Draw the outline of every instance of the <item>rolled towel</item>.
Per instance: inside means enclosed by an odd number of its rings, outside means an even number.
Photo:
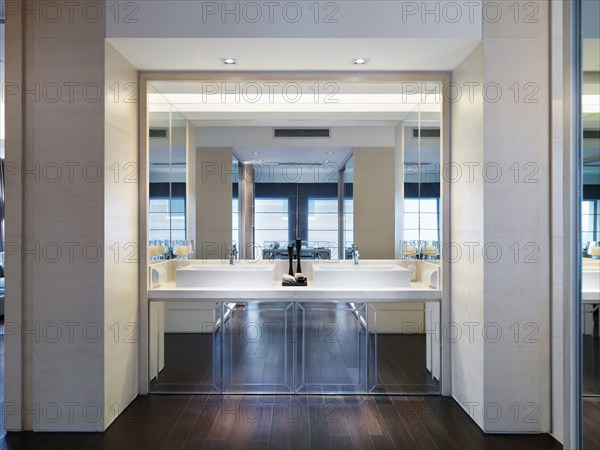
[[[178,256],[184,256],[190,253],[191,253],[190,246],[186,246],[182,245],[183,246],[177,246],[175,250],[175,254]]]
[[[149,256],[155,256],[163,254],[167,253],[166,252],[166,247],[163,245],[152,245],[148,247],[148,252]]]
[[[416,255],[417,251],[415,246],[410,245],[406,245],[404,248],[403,253],[405,255]]]
[[[282,277],[282,280],[283,282],[292,283],[296,281],[295,277],[288,274],[284,274]]]
[[[426,255],[433,256],[437,255],[437,247],[433,246],[425,246],[423,250],[423,254]]]

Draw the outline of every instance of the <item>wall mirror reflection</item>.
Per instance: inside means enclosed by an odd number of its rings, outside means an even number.
[[[239,288],[239,298],[223,301],[209,311],[195,310],[193,297],[183,303],[175,290],[173,300],[150,303],[151,391],[212,392],[217,388],[225,392],[281,393],[318,392],[441,393],[440,307],[442,238],[440,166],[442,149],[441,96],[438,82],[335,84],[335,102],[325,102],[331,95],[314,96],[315,83],[294,83],[306,94],[298,102],[286,100],[283,86],[271,101],[246,102],[243,94],[229,105],[227,93],[210,99],[205,92],[207,83],[151,81],[149,91],[149,183],[148,230],[149,282],[154,298],[160,298],[161,289],[212,289],[216,292]],[[368,298],[338,298],[316,305],[298,294],[291,303],[274,302],[260,295],[282,287],[285,275],[314,289],[358,291],[414,289],[425,294],[394,302],[376,302]],[[174,350],[203,341],[220,362],[202,366],[205,372],[176,379],[177,367],[185,367],[187,356]],[[264,332],[266,318],[279,338],[269,342],[238,332],[254,325]],[[296,329],[293,340],[282,334],[291,323]]]
[[[583,95],[583,172],[582,176],[583,184],[583,198],[581,207],[582,233],[581,239],[583,320],[582,324],[583,340],[583,391],[584,395],[600,396],[600,330],[599,326],[600,278],[600,111],[593,107],[591,99],[600,99],[600,72],[584,74]]]
[[[598,410],[600,406],[600,227],[600,47],[600,30],[596,19],[600,13],[600,4],[596,2],[582,1],[581,5],[582,29],[582,81],[581,90],[582,168],[581,179],[582,183],[581,224],[581,282],[582,316],[581,321],[582,343],[581,356],[583,407],[582,415],[583,433],[583,446],[585,450],[596,448],[599,444],[600,426],[598,420]]]

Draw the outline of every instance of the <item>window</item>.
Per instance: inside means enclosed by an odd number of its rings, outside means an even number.
[[[582,203],[582,244],[584,248],[587,248],[588,243],[591,241],[600,241],[600,200],[584,200]]]
[[[426,199],[408,198],[404,202],[404,240],[416,240],[439,241],[439,199],[435,198]]]
[[[151,198],[149,202],[149,240],[186,240],[185,211],[185,198],[181,197],[171,198]]]
[[[239,202],[238,198],[233,198],[232,201],[232,244],[237,244],[239,241]]]
[[[344,199],[344,247],[346,248],[351,247],[354,242],[353,230],[354,224],[354,220],[353,197],[348,199]]]
[[[336,197],[335,199],[308,199],[308,240],[311,246],[328,247],[337,247],[338,239],[338,201]]]
[[[269,246],[271,242],[281,242],[285,243],[289,242],[289,200],[286,198],[257,198],[255,201],[255,245],[263,247]]]

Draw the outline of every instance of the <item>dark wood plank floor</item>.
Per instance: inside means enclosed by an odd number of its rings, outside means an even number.
[[[485,435],[452,399],[441,397],[304,396],[194,395],[139,396],[109,428],[105,433],[8,433],[0,442],[0,448],[7,449],[213,449],[442,449],[487,449],[491,450],[526,449],[562,449],[561,445],[549,435]]]
[[[582,417],[583,433],[583,450],[595,450],[600,449],[600,397],[583,397],[583,413]]]
[[[582,387],[584,395],[600,395],[600,336],[594,336],[584,335],[582,341],[583,385]]]
[[[0,449],[79,449],[202,449],[217,448],[240,449],[300,449],[307,448],[348,449],[375,449],[379,448],[412,449],[535,449],[562,449],[561,445],[548,435],[485,435],[452,399],[441,397],[336,396],[206,395],[156,395],[138,397],[111,426],[105,433],[5,433],[0,421]],[[584,450],[600,449],[600,397],[584,397],[583,402],[583,426]],[[3,365],[4,341],[0,327],[0,365]],[[3,392],[3,370],[0,370],[0,397]]]

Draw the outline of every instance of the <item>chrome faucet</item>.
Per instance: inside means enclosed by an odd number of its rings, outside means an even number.
[[[352,256],[354,260],[354,264],[358,266],[359,262],[360,255],[358,247],[356,245],[352,245]]]
[[[234,265],[237,258],[238,253],[236,244],[234,244],[230,247],[229,256],[230,258],[229,263],[230,265]]]

